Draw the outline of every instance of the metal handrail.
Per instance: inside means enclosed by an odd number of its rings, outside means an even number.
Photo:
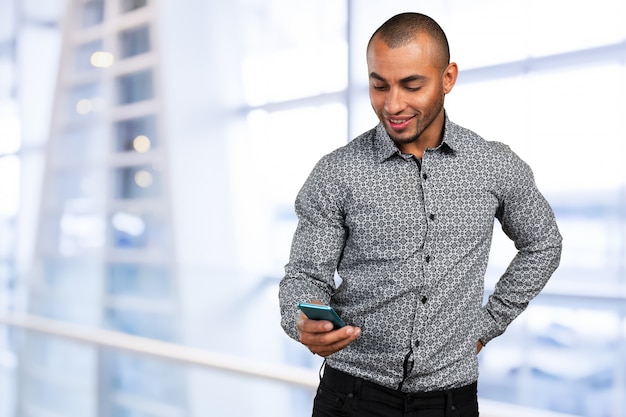
[[[252,377],[267,379],[314,389],[319,385],[319,372],[296,367],[273,363],[264,363],[230,355],[226,355],[188,346],[141,337],[119,332],[50,319],[38,316],[18,313],[0,314],[0,324],[2,324],[94,345],[113,348],[173,361],[189,365],[197,366],[236,373]],[[575,417],[570,415],[529,408],[490,400],[480,399],[481,417]]]
[[[50,319],[38,316],[14,313],[0,314],[0,323],[37,332],[70,339],[89,344],[114,348],[156,357],[185,364],[220,370],[292,384],[309,388],[316,388],[319,382],[319,374],[315,371],[274,363],[266,363],[234,356],[212,352],[202,349],[119,332]]]

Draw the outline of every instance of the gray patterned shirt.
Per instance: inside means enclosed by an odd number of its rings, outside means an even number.
[[[363,329],[360,337],[344,349],[328,357],[326,362],[334,368],[388,387],[410,392],[452,388],[470,384],[478,378],[477,341],[487,342],[502,333],[540,291],[558,265],[561,251],[561,239],[552,210],[535,185],[531,169],[503,143],[486,141],[476,134],[449,121],[446,117],[443,141],[437,148],[426,150],[420,165],[414,157],[400,152],[381,124],[320,160],[298,194],[295,206],[299,221],[279,293],[283,328],[294,340],[299,338],[296,323],[300,313],[296,306],[298,302],[319,300],[334,307],[345,322]],[[485,276],[495,217],[519,251],[497,284],[486,305],[482,305]]]

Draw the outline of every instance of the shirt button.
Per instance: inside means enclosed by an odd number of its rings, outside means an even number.
[[[422,176],[424,180],[427,180],[428,176],[425,172]]]
[[[414,344],[416,346],[414,347],[419,347],[420,343],[419,339],[418,341],[417,339]]]
[[[431,258],[430,254],[429,256],[428,254],[425,258],[425,262],[428,263],[430,262]]]
[[[432,214],[429,215],[429,219],[432,221],[436,220],[435,219],[435,214],[430,213]]]
[[[424,305],[427,301],[428,299],[426,296],[422,296],[421,301]]]

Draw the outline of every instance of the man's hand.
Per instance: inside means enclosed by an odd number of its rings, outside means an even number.
[[[325,357],[330,355],[344,348],[360,336],[361,332],[360,328],[352,326],[345,326],[337,330],[333,330],[333,324],[325,320],[313,320],[309,319],[303,314],[301,314],[297,324],[300,335],[300,342],[308,348],[313,353]]]
[[[476,352],[477,354],[481,351],[484,346],[480,340],[477,343],[477,352]]]

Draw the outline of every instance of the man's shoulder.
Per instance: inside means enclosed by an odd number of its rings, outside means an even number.
[[[367,160],[374,156],[375,156],[377,148],[376,139],[376,127],[361,134],[342,146],[336,149],[324,157],[328,162],[337,163],[354,163],[360,160]]]
[[[472,130],[466,128],[455,124],[449,123],[452,140],[452,147],[456,155],[476,169],[480,168],[489,175],[494,175],[498,178],[511,178],[511,175],[519,176],[523,173],[526,175],[532,175],[530,168],[526,162],[507,144],[499,141],[485,139],[480,135]]]
[[[500,141],[488,140],[473,130],[467,128],[449,121],[447,127],[450,131],[450,145],[456,150],[463,152],[467,152],[480,155],[494,156],[498,156],[502,157],[512,153],[511,148],[506,144]]]

